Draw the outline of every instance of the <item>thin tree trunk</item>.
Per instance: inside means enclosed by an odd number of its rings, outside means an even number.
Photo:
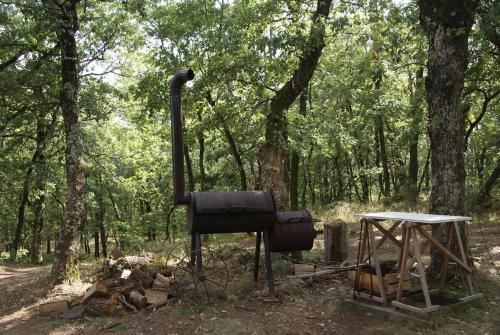
[[[473,0],[448,1],[444,0],[421,0],[417,3],[420,9],[420,21],[426,32],[429,44],[428,55],[428,75],[426,81],[426,87],[429,118],[429,126],[428,130],[430,139],[432,184],[430,199],[430,212],[437,214],[448,214],[457,215],[464,214],[465,180],[464,153],[465,120],[460,104],[464,81],[464,73],[468,63],[468,39],[479,1]],[[437,248],[431,248],[432,261],[428,271],[431,279],[436,279],[440,271],[442,263],[442,254]],[[443,242],[446,238],[446,232],[436,236],[437,225],[433,229],[434,236]],[[465,225],[461,223],[461,233],[465,238]]]
[[[421,101],[423,96],[421,87],[421,83],[423,78],[423,68],[421,68],[416,72],[415,81],[412,90],[412,94],[410,98],[411,104],[411,114],[409,148],[408,182],[408,193],[407,198],[412,203],[416,203],[418,196],[418,189],[417,185],[418,181],[418,172],[419,168],[418,161],[418,144],[420,132],[421,114]]]
[[[96,224],[99,231],[102,254],[106,259],[107,255],[107,235],[104,224],[105,212],[105,208],[103,192],[103,185],[101,176],[99,173],[98,178],[98,189],[96,193],[97,206],[97,210],[95,214],[96,220]],[[100,243],[97,240],[96,243]],[[101,255],[97,255],[98,258]]]
[[[205,145],[205,140],[204,135],[202,130],[201,130],[197,132],[197,133],[199,148],[199,160],[200,182],[200,191],[204,191],[206,190],[205,181],[206,178],[205,173],[204,161]],[[202,120],[202,115],[200,110],[197,110],[197,117],[200,124],[201,126]]]
[[[298,186],[299,168],[300,158],[299,154],[296,150],[292,150],[291,162],[290,173],[290,192],[289,190],[290,198],[290,204],[291,210],[298,210]],[[302,116],[306,116],[307,110],[307,86],[300,95],[299,106],[299,112]]]
[[[69,0],[60,5],[52,0],[43,0],[45,7],[49,14],[53,18],[56,25],[56,29],[61,46],[61,71],[62,79],[61,84],[60,101],[65,127],[65,134],[66,150],[65,154],[67,187],[67,203],[64,221],[61,227],[56,249],[56,257],[52,269],[52,278],[54,283],[60,283],[64,281],[72,281],[79,278],[78,261],[78,245],[75,240],[81,230],[85,215],[85,187],[83,139],[78,101],[79,83],[78,73],[79,65],[76,40],[75,36],[78,29],[78,21],[76,5],[78,0]]]
[[[44,221],[46,192],[46,161],[45,156],[41,154],[37,165],[39,170],[35,185],[36,185],[36,193],[34,203],[34,214],[31,251],[31,262],[37,264],[43,263],[43,253],[42,234],[44,225]]]
[[[220,123],[221,128],[224,135],[229,145],[229,148],[237,167],[239,173],[241,190],[246,191],[248,188],[247,183],[247,179],[245,170],[241,155],[228,124],[222,115],[215,111],[216,117]],[[216,101],[212,97],[209,91],[206,96],[207,101],[210,107],[215,109]]]
[[[499,177],[500,177],[500,159],[497,159],[496,166],[495,168],[487,180],[481,188],[476,199],[476,203],[480,204],[488,201],[491,196],[490,193]]]
[[[382,167],[382,171],[383,181],[384,186],[383,193],[387,202],[390,197],[391,192],[390,189],[390,178],[387,153],[386,146],[385,135],[383,125],[383,120],[382,116],[379,112],[376,116],[376,130],[378,134],[379,145],[380,153],[380,159]]]
[[[20,199],[20,203],[18,208],[17,223],[14,239],[11,248],[10,261],[15,262],[19,245],[24,227],[25,219],[25,209],[28,202],[28,198],[31,185],[32,174],[36,165],[41,163],[41,168],[42,170],[45,163],[45,158],[42,156],[46,146],[48,138],[51,135],[56,123],[56,114],[54,110],[51,122],[49,125],[45,125],[44,119],[46,115],[45,111],[41,111],[37,118],[36,143],[36,148],[33,154],[25,175]],[[45,177],[42,172],[40,178]],[[43,216],[43,211],[39,213]],[[45,186],[39,184],[40,187]],[[42,227],[43,225],[43,217],[42,219]]]
[[[100,253],[99,242],[100,244],[99,237],[99,232],[100,231],[96,230],[94,232],[94,255],[95,259],[99,259],[100,257]]]

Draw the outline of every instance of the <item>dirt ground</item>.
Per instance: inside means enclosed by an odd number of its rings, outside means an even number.
[[[81,319],[68,321],[57,317],[43,317],[38,314],[38,305],[42,302],[59,299],[74,299],[84,292],[89,283],[81,283],[50,288],[48,282],[50,267],[0,266],[0,334],[136,334],[350,334],[386,335],[393,334],[476,334],[500,335],[500,275],[494,267],[494,261],[500,269],[500,225],[490,225],[485,226],[471,225],[469,237],[471,248],[477,264],[476,283],[485,296],[484,300],[437,315],[430,324],[410,319],[391,316],[347,304],[343,300],[353,295],[343,276],[334,276],[320,280],[308,281],[284,279],[290,272],[290,264],[279,260],[275,262],[278,299],[272,300],[265,297],[266,285],[264,277],[256,287],[251,280],[251,268],[245,268],[239,273],[234,275],[231,284],[223,298],[208,298],[203,294],[174,298],[167,305],[152,311],[144,311],[134,314],[122,310],[112,317],[98,317],[86,316]],[[93,280],[98,266],[94,263],[83,264],[84,279],[89,281]],[[322,240],[320,235],[312,252],[305,254],[305,259],[317,259],[321,256]],[[353,256],[357,240],[356,227],[350,233]],[[244,237],[248,249],[247,253],[252,251],[250,238]],[[394,249],[388,244],[387,252]]]

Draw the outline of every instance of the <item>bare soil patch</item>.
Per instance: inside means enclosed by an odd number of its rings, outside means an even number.
[[[40,302],[63,297],[70,299],[81,294],[89,284],[84,283],[52,289],[47,288],[49,267],[0,267],[0,328],[3,334],[106,334],[113,333],[138,335],[143,334],[365,334],[379,335],[392,334],[500,334],[500,277],[493,266],[493,262],[500,262],[500,225],[489,225],[480,230],[477,225],[471,225],[469,238],[472,250],[480,265],[476,277],[479,288],[485,295],[484,301],[437,316],[432,326],[404,319],[395,318],[347,305],[342,301],[353,293],[343,277],[333,277],[318,281],[287,280],[283,278],[290,270],[288,263],[275,259],[278,301],[268,301],[265,296],[266,286],[265,275],[261,274],[261,280],[256,287],[251,280],[251,267],[242,267],[233,277],[226,294],[221,298],[207,298],[203,293],[196,296],[187,295],[171,300],[167,305],[152,311],[140,311],[137,315],[122,310],[112,317],[86,317],[78,320],[68,321],[53,317],[42,317],[38,315],[37,308]],[[319,259],[322,241],[319,237],[313,250],[305,256],[309,259]],[[355,226],[350,237],[353,253],[357,244],[357,234]],[[95,273],[96,266],[86,266],[86,274],[88,282]],[[240,235],[249,249],[241,252],[251,252],[253,241],[244,235]],[[386,253],[394,249],[388,242]]]

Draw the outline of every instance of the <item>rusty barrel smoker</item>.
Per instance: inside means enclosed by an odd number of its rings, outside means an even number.
[[[181,88],[188,81],[194,79],[194,72],[190,69],[179,71],[171,80],[171,111],[174,200],[175,205],[187,205],[187,225],[188,231],[191,235],[191,259],[196,265],[196,273],[199,280],[204,280],[202,265],[201,240],[200,234],[211,234],[245,232],[256,232],[256,241],[254,278],[257,282],[259,263],[261,239],[262,232],[264,239],[266,269],[270,295],[274,295],[274,286],[271,262],[271,251],[283,252],[305,250],[310,250],[315,237],[312,219],[307,211],[295,212],[277,212],[274,198],[269,191],[200,192],[185,193],[182,119],[181,104]]]

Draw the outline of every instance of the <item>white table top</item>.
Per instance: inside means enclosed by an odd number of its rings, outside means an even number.
[[[473,219],[471,217],[457,216],[442,215],[432,214],[408,213],[404,212],[376,212],[372,213],[358,213],[353,215],[361,218],[373,219],[390,220],[423,223],[431,224],[436,223],[450,222],[457,221],[468,221]]]

